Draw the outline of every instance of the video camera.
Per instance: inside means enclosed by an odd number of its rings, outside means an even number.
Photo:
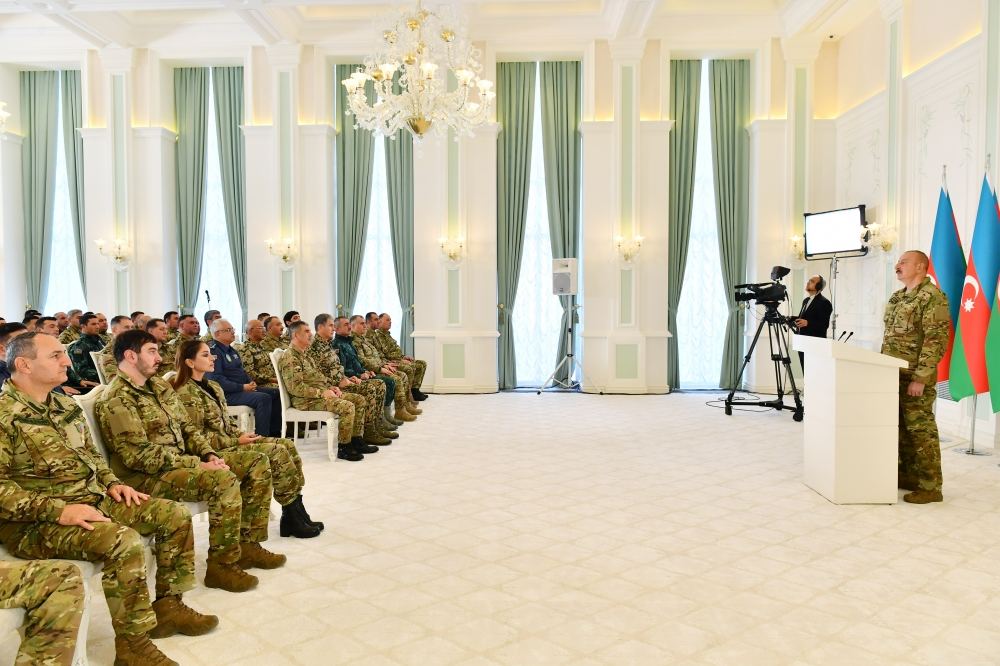
[[[773,266],[771,273],[771,282],[739,284],[734,287],[735,291],[734,297],[736,302],[747,302],[755,300],[760,304],[767,305],[771,304],[775,306],[787,299],[787,290],[780,280],[790,273],[790,269],[782,266]]]

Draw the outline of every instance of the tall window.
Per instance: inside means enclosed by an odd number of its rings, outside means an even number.
[[[398,341],[402,317],[402,313],[394,269],[389,218],[388,189],[384,139],[377,136],[374,140],[374,158],[368,226],[358,291],[353,314],[365,314],[370,311],[389,313],[393,322],[391,333]]]
[[[77,308],[86,310],[86,303],[81,283],[79,279],[79,268],[70,202],[65,148],[63,140],[63,127],[61,85],[59,89],[58,107],[56,111],[57,123],[56,133],[57,159],[55,173],[55,191],[51,245],[50,273],[42,311],[48,314]]]
[[[215,111],[215,101],[210,77],[209,85],[205,172],[206,186],[204,208],[205,235],[202,256],[202,267],[200,287],[194,313],[200,319],[205,311],[212,309],[220,310],[222,316],[231,322],[240,337],[245,323],[242,318],[242,312],[236,289],[226,222]],[[206,290],[211,297],[210,305],[206,295]]]
[[[708,61],[703,61],[701,79],[692,216],[687,262],[678,313],[678,344],[679,380],[681,389],[718,388],[728,310],[722,279],[717,225],[716,200],[713,178],[713,160],[711,147],[709,77]]]
[[[536,76],[535,103],[533,113],[533,135],[530,168],[530,183],[524,245],[517,292],[512,318],[518,384],[522,386],[539,386],[555,369],[559,338],[562,334],[561,323],[562,308],[558,297],[552,293],[552,253],[547,208],[542,139],[539,82]]]

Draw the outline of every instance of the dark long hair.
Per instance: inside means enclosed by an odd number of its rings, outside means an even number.
[[[175,362],[176,374],[171,383],[174,389],[178,390],[192,378],[192,369],[184,362],[187,360],[194,360],[202,346],[207,346],[207,343],[199,339],[184,341],[179,345]]]

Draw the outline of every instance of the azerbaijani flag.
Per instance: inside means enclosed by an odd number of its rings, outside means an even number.
[[[955,400],[989,390],[985,349],[992,305],[996,301],[997,283],[1000,272],[1000,217],[995,196],[986,175],[983,180],[967,268],[964,280],[950,368],[950,393]]]
[[[944,355],[938,366],[938,382],[943,382],[949,379],[955,331],[958,322],[960,303],[967,267],[949,193],[943,185],[939,197],[930,254],[930,264],[928,272],[933,282],[948,298],[951,321],[948,344]],[[1000,328],[996,332],[1000,343]],[[998,388],[1000,388],[1000,375],[998,375]],[[1000,325],[1000,316],[996,320]]]
[[[985,344],[985,354],[988,377],[992,377],[990,393],[993,413],[1000,411],[1000,316],[991,317]],[[994,204],[997,208],[998,217],[1000,217],[1000,208],[997,204],[996,194],[994,191]],[[996,305],[998,300],[994,300],[994,312],[999,311],[1000,306]],[[1000,299],[1000,292],[997,292],[997,299]]]

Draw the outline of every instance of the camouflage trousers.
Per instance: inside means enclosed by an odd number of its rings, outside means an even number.
[[[394,398],[396,407],[405,406],[411,402],[408,376],[400,369],[395,372],[387,375],[378,374],[377,377],[386,377],[392,380],[395,384],[395,389]]]
[[[25,666],[33,664],[69,666],[72,662],[86,599],[79,569],[71,563],[52,561],[34,561],[25,563],[11,562],[0,562],[0,608],[24,608],[26,612],[24,635],[15,662],[15,666]]]
[[[350,394],[360,395],[365,398],[365,418],[364,425],[366,429],[371,428],[378,429],[381,424],[383,407],[385,403],[386,393],[386,385],[378,380],[364,380],[359,384],[352,384],[346,388],[342,389],[345,395]]]
[[[362,436],[364,430],[365,408],[365,397],[352,393],[343,393],[343,398],[297,398],[293,400],[293,407],[303,410],[328,411],[338,416],[338,444],[348,444],[354,436]]]
[[[912,378],[909,373],[900,373],[899,428],[899,451],[898,472],[901,477],[916,480],[921,490],[942,490],[942,478],[939,435],[933,410],[937,390],[933,384],[926,385],[922,396],[908,396],[907,388]]]
[[[270,465],[274,499],[283,507],[294,501],[300,495],[305,482],[301,459],[291,439],[263,437],[252,443],[222,450],[223,453],[231,451],[254,451],[264,454],[268,459]]]
[[[157,624],[151,607],[146,579],[145,548],[139,535],[152,536],[156,565],[156,593],[158,597],[181,594],[194,586],[194,544],[190,513],[183,505],[164,499],[151,498],[140,505],[127,506],[104,497],[94,505],[113,522],[94,522],[92,532],[77,526],[63,526],[56,523],[4,523],[0,529],[0,538],[13,555],[29,559],[57,558],[104,562],[102,584],[116,635],[137,635],[147,633]]]
[[[237,562],[240,556],[239,543],[244,542],[260,542],[266,540],[272,484],[271,470],[266,456],[258,451],[230,450],[219,452],[230,470],[207,470],[200,468],[178,468],[159,475],[137,475],[130,477],[139,489],[156,497],[189,502],[206,501],[208,505],[209,523],[209,559],[228,564]]]
[[[427,366],[426,361],[415,359],[411,361],[407,360],[400,361],[401,365],[410,365],[413,369],[412,381],[411,388],[420,390],[426,371]]]

